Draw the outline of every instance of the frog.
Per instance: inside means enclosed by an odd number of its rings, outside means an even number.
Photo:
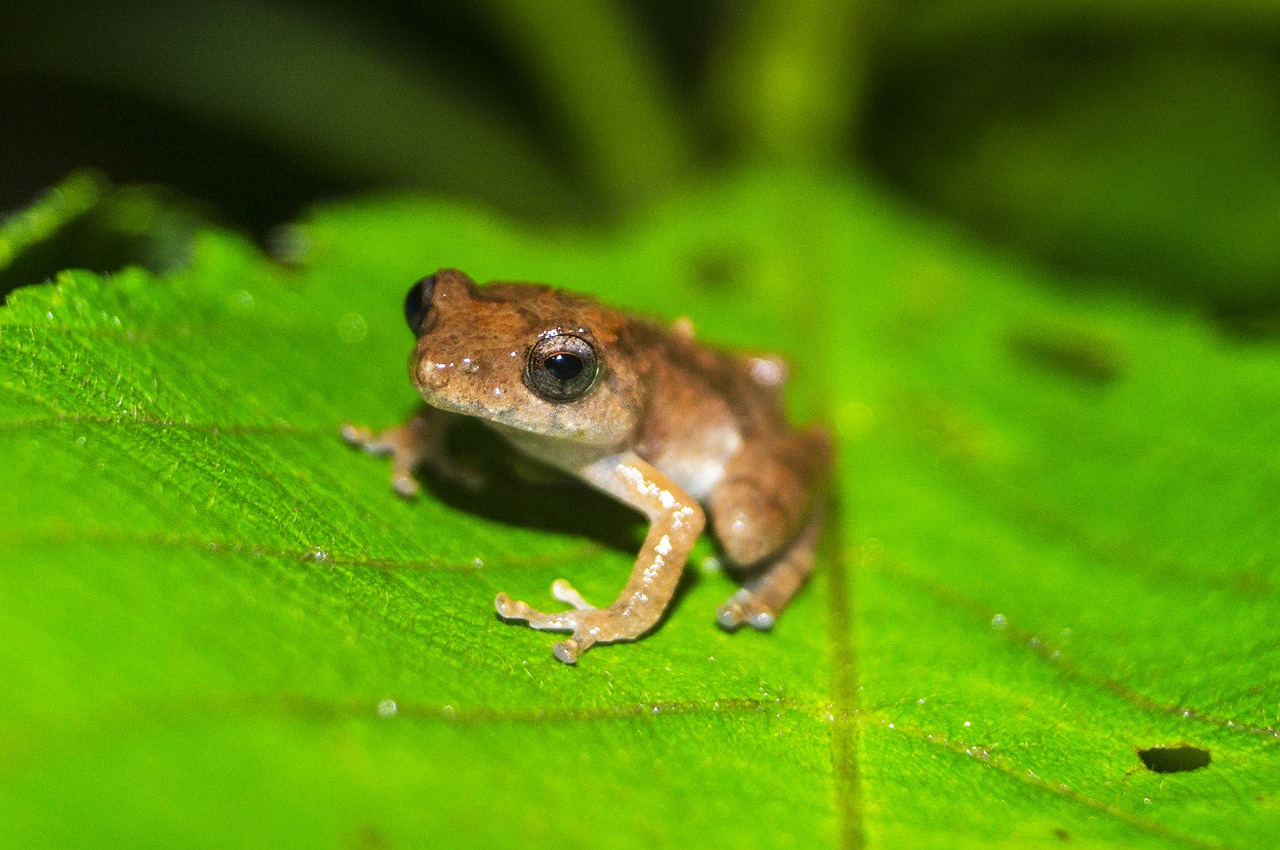
[[[416,282],[405,297],[405,319],[417,339],[408,361],[410,379],[424,403],[403,424],[380,431],[347,423],[342,430],[348,443],[374,454],[390,455],[394,490],[411,499],[422,487],[414,472],[429,467],[449,478],[469,477],[448,454],[448,433],[467,420],[479,420],[517,454],[553,468],[629,506],[647,518],[648,530],[624,588],[611,604],[593,606],[563,577],[552,582],[551,595],[568,609],[543,610],[499,592],[493,604],[503,620],[570,635],[554,644],[553,657],[572,666],[591,646],[638,640],[653,630],[672,601],[693,546],[708,525],[725,559],[748,579],[715,612],[723,629],[770,630],[811,573],[827,506],[833,451],[828,429],[820,423],[799,428],[788,423],[783,396],[789,372],[781,357],[727,351],[701,343],[687,317],[669,324],[610,307],[588,296],[536,283],[496,282],[480,285],[459,269],[444,268]]]

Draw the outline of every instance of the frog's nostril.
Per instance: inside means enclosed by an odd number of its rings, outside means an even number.
[[[418,281],[408,292],[405,299],[404,308],[405,318],[410,329],[417,337],[422,334],[436,281],[436,275],[431,275]]]

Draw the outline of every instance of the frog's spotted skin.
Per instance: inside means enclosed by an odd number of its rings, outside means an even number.
[[[480,287],[459,270],[442,270],[418,283],[409,293],[405,315],[419,339],[409,364],[411,379],[427,404],[402,426],[377,434],[355,425],[343,428],[349,442],[393,457],[393,486],[405,496],[417,493],[411,470],[426,462],[453,476],[457,472],[443,450],[445,432],[463,416],[481,419],[519,451],[565,471],[648,516],[651,526],[625,589],[608,607],[593,607],[563,578],[553,583],[552,594],[572,609],[547,613],[500,593],[495,601],[499,615],[540,629],[572,632],[553,649],[557,659],[570,664],[594,644],[634,640],[652,628],[669,604],[686,560],[710,513],[712,529],[729,559],[757,575],[717,610],[723,627],[769,629],[811,571],[822,514],[820,502],[832,455],[824,428],[797,431],[787,424],[779,397],[786,373],[780,360],[716,352],[696,342],[688,319],[668,329],[579,296],[535,284],[495,283]]]

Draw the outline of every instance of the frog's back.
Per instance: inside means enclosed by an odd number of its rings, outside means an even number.
[[[739,429],[748,437],[787,426],[782,394],[786,383],[787,369],[781,358],[770,355],[748,355],[708,346],[679,331],[662,329],[663,354],[653,359],[667,367],[658,380],[666,386],[684,384],[694,387],[700,397],[722,399]]]
[[[649,364],[644,396],[647,400],[636,444],[636,451],[687,489],[696,498],[705,500],[722,478],[726,464],[746,444],[789,432],[781,397],[780,365],[775,361],[744,356],[704,346],[685,333],[642,322],[640,327],[630,329],[632,354]]]

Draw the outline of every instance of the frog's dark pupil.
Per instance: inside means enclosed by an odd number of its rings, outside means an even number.
[[[576,355],[565,352],[559,352],[546,358],[543,365],[547,372],[561,382],[568,382],[582,373],[584,366],[583,360]]]

